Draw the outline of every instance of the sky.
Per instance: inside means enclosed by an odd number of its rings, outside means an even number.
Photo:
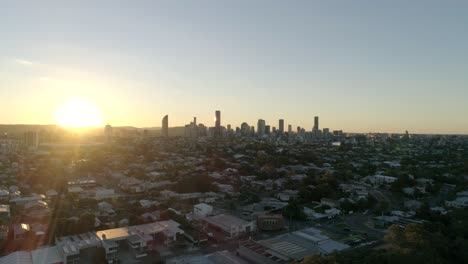
[[[348,132],[391,132],[468,134],[468,1],[399,0],[385,1],[366,0],[280,1],[273,0],[121,1],[117,0],[107,1],[39,1],[3,0],[0,10],[0,124],[54,124],[57,112],[65,102],[79,98],[100,109],[104,122],[115,126],[128,125],[141,127],[160,126],[164,115],[169,114],[169,126],[179,126],[189,123],[195,115],[198,121],[212,127],[215,110],[222,110],[222,125],[240,126],[243,121],[255,126],[259,118],[265,119],[267,124],[278,127],[278,118],[284,118],[286,124],[312,129],[314,115],[320,116],[320,128],[341,129]]]

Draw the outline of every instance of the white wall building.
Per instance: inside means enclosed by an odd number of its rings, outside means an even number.
[[[213,210],[213,207],[209,205],[204,203],[200,203],[195,205],[194,206],[193,212],[195,217],[202,218],[206,217],[212,214]]]

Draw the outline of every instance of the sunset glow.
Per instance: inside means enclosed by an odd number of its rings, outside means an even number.
[[[88,127],[101,126],[103,123],[102,118],[102,114],[98,107],[87,101],[80,99],[72,99],[59,107],[56,112],[55,119],[56,124],[65,127]]]

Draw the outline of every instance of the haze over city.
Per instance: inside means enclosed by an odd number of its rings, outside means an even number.
[[[188,264],[432,264],[467,264],[468,256],[468,1],[412,0],[229,0],[0,0],[0,264]]]
[[[292,4],[284,1],[141,1],[134,3],[123,1],[4,1],[0,10],[0,95],[1,101],[0,124],[58,124],[57,116],[70,100],[81,100],[94,109],[88,110],[103,116],[89,125],[128,125],[141,127],[160,126],[160,120],[166,114],[171,115],[170,126],[183,126],[195,115],[201,123],[213,125],[213,110],[223,110],[223,124],[239,125],[244,121],[254,124],[260,117],[273,124],[283,117],[289,125],[312,128],[314,115],[320,115],[324,127],[339,128],[349,132],[403,132],[407,130],[416,133],[468,133],[468,124],[466,120],[468,91],[468,66],[467,3],[463,1],[348,1],[296,1]]]

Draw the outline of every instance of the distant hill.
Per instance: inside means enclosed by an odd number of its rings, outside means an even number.
[[[2,134],[6,133],[10,135],[13,135],[22,134],[29,131],[55,131],[61,128],[55,125],[45,125],[25,124],[0,124],[0,133]]]
[[[39,131],[56,132],[67,131],[68,129],[55,125],[48,125],[26,124],[0,124],[0,136],[6,133],[11,136],[20,136],[29,131]],[[161,127],[146,127],[122,126],[113,126],[113,130],[117,133],[120,131],[135,131],[141,134],[144,130],[148,130],[152,136],[160,136]],[[169,136],[183,136],[185,127],[169,127]],[[99,135],[103,133],[104,127],[96,127],[92,128],[86,129],[86,133],[89,134]]]

